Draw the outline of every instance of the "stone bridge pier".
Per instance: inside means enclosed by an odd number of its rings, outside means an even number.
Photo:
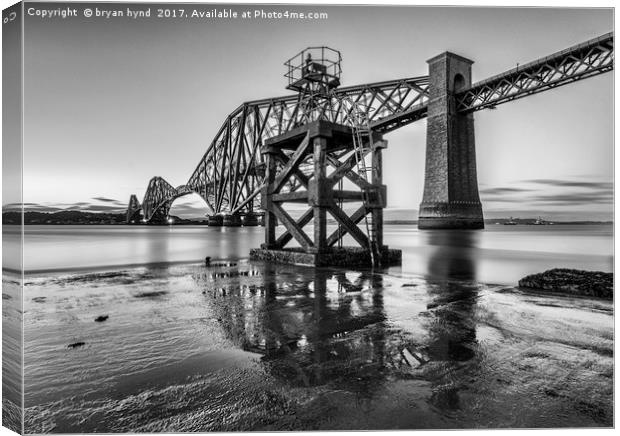
[[[473,113],[457,113],[455,94],[471,85],[471,60],[449,52],[445,52],[427,61],[429,65],[429,101],[428,106],[424,193],[422,202],[420,206],[418,228],[423,229],[483,229],[484,223],[477,183]]]

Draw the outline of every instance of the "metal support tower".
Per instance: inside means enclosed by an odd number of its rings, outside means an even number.
[[[314,265],[373,266],[373,259],[371,238],[357,225],[370,214],[376,230],[374,234],[377,258],[384,264],[400,262],[400,253],[383,246],[383,229],[382,210],[386,204],[386,186],[382,184],[381,155],[386,143],[379,134],[372,134],[372,142],[369,136],[359,136],[364,143],[362,147],[356,148],[353,139],[355,134],[350,127],[320,120],[299,127],[281,136],[267,141],[262,151],[267,162],[266,181],[262,194],[262,207],[265,212],[265,241],[260,250],[252,250],[251,257],[258,259],[265,259],[288,263],[300,263]],[[368,169],[369,182],[364,174],[359,174],[359,158],[365,159],[370,153],[372,162]],[[293,203],[309,206],[298,218],[294,218],[286,207]],[[335,247],[348,235],[355,241],[357,247]],[[358,189],[342,190],[334,188],[345,178]],[[328,213],[340,227],[328,232]],[[291,190],[285,182],[294,177],[299,183],[298,188]],[[312,221],[314,227],[311,236],[304,231],[304,227]],[[357,204],[355,209],[341,208],[338,203]],[[284,233],[278,234],[276,220],[284,225]],[[294,240],[300,247],[289,247]]]

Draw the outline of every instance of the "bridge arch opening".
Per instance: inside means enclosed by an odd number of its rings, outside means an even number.
[[[201,196],[194,192],[180,196],[174,199],[170,207],[169,216],[173,221],[180,222],[184,221],[207,222],[207,215],[213,214],[206,202]]]

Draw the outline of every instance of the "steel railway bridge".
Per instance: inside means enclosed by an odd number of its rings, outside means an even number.
[[[265,161],[260,149],[265,141],[312,121],[323,120],[350,126],[352,111],[365,108],[371,129],[381,135],[428,117],[425,185],[420,217],[420,228],[479,228],[483,225],[476,178],[473,121],[473,112],[478,111],[610,71],[613,67],[614,50],[613,33],[609,33],[475,83],[471,83],[471,61],[460,56],[447,52],[429,60],[429,76],[406,78],[355,86],[339,87],[335,84],[332,97],[321,100],[321,104],[308,104],[300,93],[246,102],[237,107],[225,120],[186,183],[176,188],[161,177],[151,178],[141,204],[135,195],[131,196],[127,213],[127,222],[166,222],[173,201],[182,196],[195,192],[204,200],[214,216],[225,219],[212,222],[238,224],[241,216],[250,216],[260,210],[260,197],[265,178]],[[300,178],[292,178],[287,183],[287,189],[292,192],[301,187]]]

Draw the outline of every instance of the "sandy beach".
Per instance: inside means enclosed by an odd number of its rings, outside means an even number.
[[[3,425],[19,433],[22,428],[22,422],[20,378],[22,371],[22,337],[21,333],[22,317],[21,290],[20,286],[21,276],[3,270],[2,285],[2,326],[3,330],[2,343],[3,348],[2,371],[2,391]]]
[[[577,297],[547,296],[504,286],[483,285],[469,280],[432,279],[415,275],[359,272],[224,261],[208,267],[194,264],[27,276],[24,291],[25,327],[25,429],[27,433],[198,431],[263,430],[581,427],[613,425],[613,302]]]

